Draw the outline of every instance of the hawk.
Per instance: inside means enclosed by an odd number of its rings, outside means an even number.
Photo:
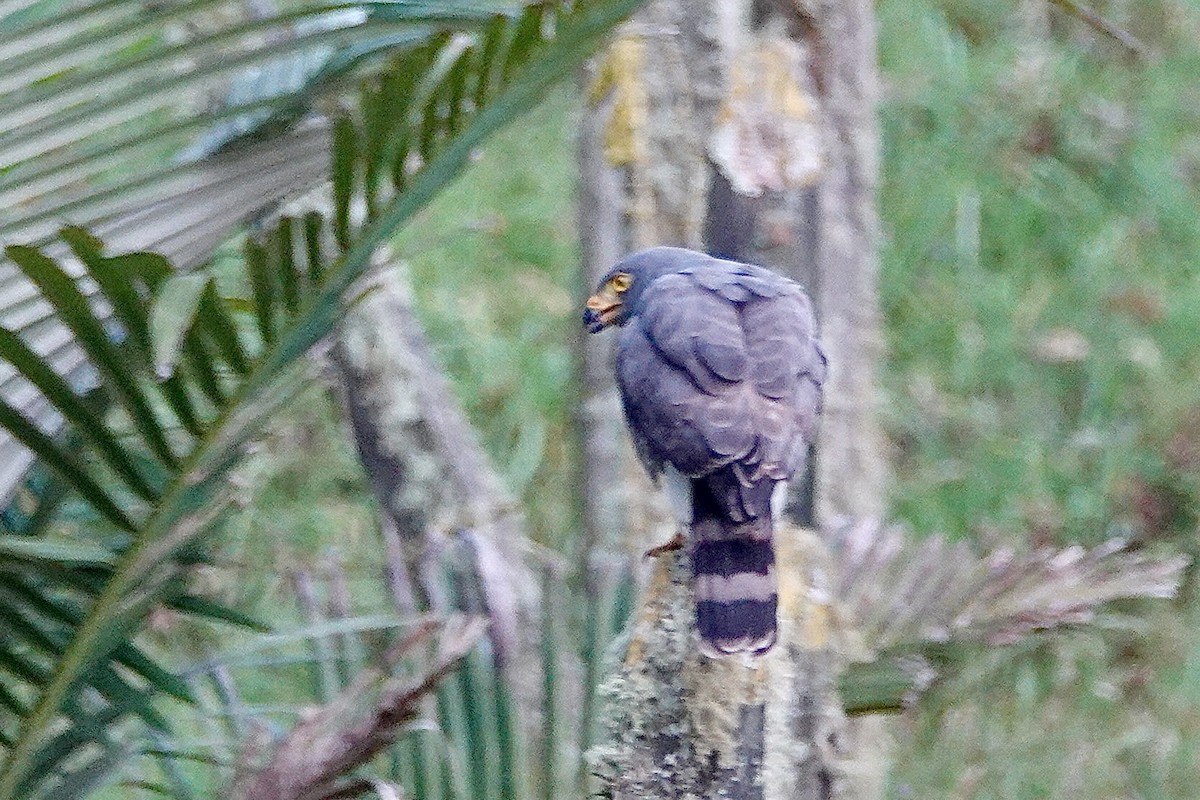
[[[610,270],[586,304],[583,321],[591,334],[619,325],[615,370],[627,424],[638,456],[653,479],[663,478],[680,530],[688,532],[700,649],[709,656],[767,652],[776,640],[777,582],[774,569],[773,526],[782,510],[787,482],[802,472],[821,406],[826,360],[819,344],[810,300],[798,284],[767,269],[679,248],[659,247],[631,254]]]

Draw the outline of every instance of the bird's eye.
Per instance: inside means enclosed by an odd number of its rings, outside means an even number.
[[[614,290],[619,293],[627,291],[633,282],[633,277],[628,273],[621,272],[616,274],[610,279],[610,283]]]

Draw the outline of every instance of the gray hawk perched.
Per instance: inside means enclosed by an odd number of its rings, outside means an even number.
[[[586,304],[583,321],[592,334],[614,325],[621,327],[616,352],[616,377],[635,450],[653,479],[663,477],[681,530],[688,531],[700,648],[707,655],[767,652],[776,640],[777,582],[774,569],[773,526],[782,509],[787,482],[802,472],[821,406],[826,361],[818,342],[811,302],[798,284],[767,269],[678,248],[658,247],[630,255],[610,270]]]

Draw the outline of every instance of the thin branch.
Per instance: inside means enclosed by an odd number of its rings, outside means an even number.
[[[1149,48],[1137,37],[1104,17],[1090,7],[1074,0],[1049,0],[1053,5],[1081,20],[1097,31],[1113,39],[1135,56],[1142,59],[1147,58],[1150,54]]]
[[[457,618],[442,625],[436,658],[418,679],[400,683],[388,677],[395,662],[431,635],[438,626],[427,622],[388,650],[382,667],[363,671],[350,687],[296,726],[276,750],[268,763],[245,786],[235,786],[229,796],[247,800],[295,800],[336,796],[346,787],[335,783],[350,770],[365,763],[392,744],[404,725],[419,716],[421,699],[455,668],[476,643],[486,627],[486,620]]]

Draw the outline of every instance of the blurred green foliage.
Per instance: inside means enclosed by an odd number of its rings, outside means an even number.
[[[917,535],[937,531],[989,545],[1095,543],[1115,534],[1194,551],[1200,486],[1200,367],[1195,346],[1200,305],[1200,7],[1188,2],[1101,2],[1094,9],[1141,39],[1151,53],[1144,61],[1048,3],[894,2],[879,4],[885,99],[881,207],[885,231],[882,289],[888,340],[884,406],[895,469],[891,511]],[[1200,644],[1194,586],[1174,606],[1138,607],[1127,628],[1056,638],[1020,653],[990,652],[915,714],[902,720],[890,796],[987,798],[1088,797],[1193,797],[1200,774],[1193,755],[1200,742]]]
[[[918,530],[962,535],[1032,533],[1052,541],[1098,541],[1121,524],[1140,534],[1160,533],[1164,523],[1192,525],[1195,519],[1195,455],[1168,453],[1171,446],[1195,450],[1195,423],[1189,421],[1200,379],[1194,344],[1200,288],[1198,208],[1200,204],[1200,49],[1196,44],[1200,15],[1193,3],[1102,3],[1098,8],[1147,42],[1155,54],[1144,62],[1130,58],[1120,46],[1048,7],[1050,40],[1029,35],[1017,3],[988,4],[897,2],[881,4],[881,59],[887,82],[883,112],[885,151],[881,204],[886,226],[883,291],[890,353],[886,408],[896,450],[895,514]]]
[[[1047,3],[964,0],[884,0],[878,6],[883,72],[882,287],[887,339],[883,406],[893,460],[892,513],[917,536],[937,531],[985,545],[1094,543],[1114,534],[1194,550],[1200,487],[1200,55],[1200,7],[1187,0],[1108,0],[1093,7],[1146,42],[1151,55],[1143,60]],[[474,167],[413,222],[395,245],[410,266],[417,307],[486,447],[524,505],[536,539],[568,552],[576,528],[572,505],[572,340],[578,335],[572,137],[578,99],[567,85],[481,151]],[[1072,635],[984,655],[921,710],[897,722],[890,798],[1191,797],[1200,783],[1200,615],[1191,585],[1178,603],[1132,609],[1125,628]],[[273,438],[251,488],[254,520],[234,518],[245,563],[273,563],[284,548],[314,556],[336,546],[352,574],[378,562],[362,504],[369,503],[349,446],[321,395],[311,395],[299,446],[287,432]]]

